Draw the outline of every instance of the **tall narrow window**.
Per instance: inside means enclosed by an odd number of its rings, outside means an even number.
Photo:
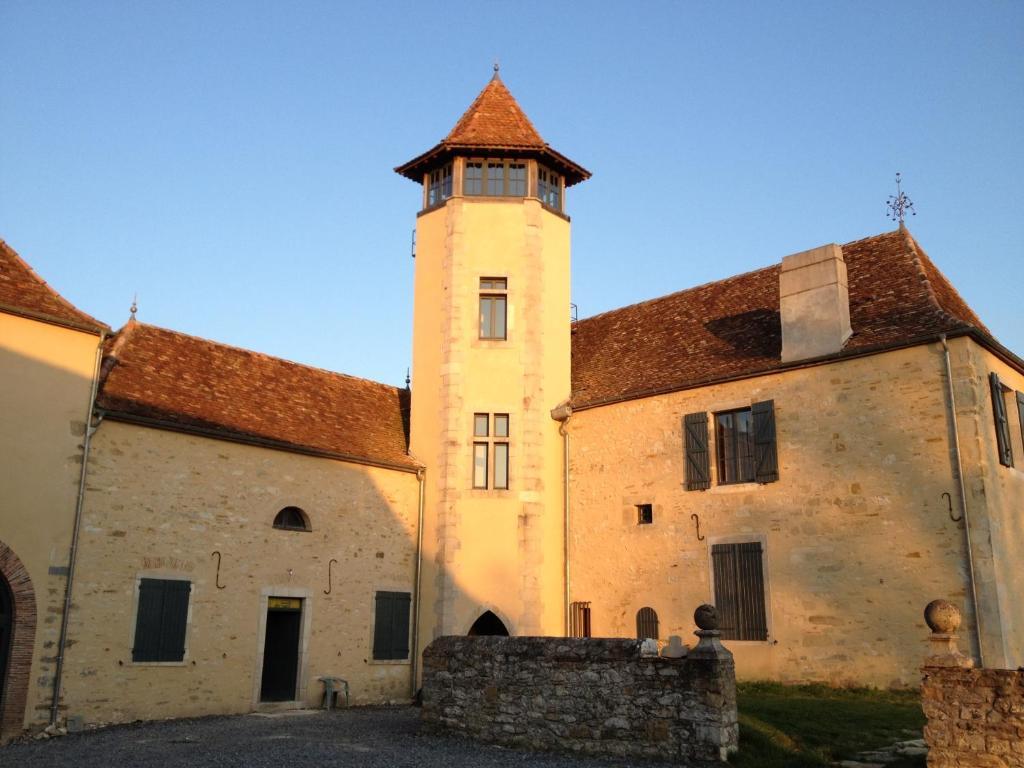
[[[473,488],[507,490],[509,486],[509,414],[499,414],[475,413],[474,418],[473,466]]]
[[[479,339],[502,340],[507,339],[507,278],[481,278],[479,304],[480,311],[479,324]]]
[[[752,417],[750,408],[736,411],[716,414],[716,436],[719,478],[719,484],[753,482],[755,477],[755,469],[753,451]]]
[[[561,176],[542,166],[538,166],[538,196],[542,203],[547,206],[556,210],[561,210]]]
[[[139,585],[134,642],[132,652],[132,662],[181,662],[184,658],[188,610],[191,582],[186,580],[156,579],[142,578]]]
[[[524,197],[526,194],[526,165],[522,163],[509,163],[507,167],[507,186],[505,194],[509,196]]]
[[[643,607],[636,614],[637,639],[641,640],[650,639],[658,639],[659,635],[659,622],[657,614],[653,608],[647,607]]]
[[[591,637],[591,609],[589,601],[575,601],[570,604],[570,624],[569,633],[570,637],[585,638]]]
[[[463,180],[463,195],[483,195],[483,164],[480,162],[466,162]]]
[[[718,610],[723,639],[742,640],[767,640],[767,635],[762,550],[760,542],[717,544],[712,546],[715,605]]]
[[[989,376],[997,442],[997,449],[1000,463],[1008,467],[1014,466],[1011,437],[1003,387],[997,374],[993,371]]]
[[[452,166],[450,163],[436,169],[430,173],[428,191],[428,198],[427,202],[428,206],[433,206],[452,196]]]
[[[488,161],[485,166],[487,190],[486,194],[490,196],[503,196],[505,193],[505,181],[506,165],[501,161]]]

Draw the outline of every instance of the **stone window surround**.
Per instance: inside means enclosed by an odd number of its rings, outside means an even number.
[[[191,573],[178,570],[159,569],[137,571],[134,578],[132,608],[128,642],[127,646],[129,659],[126,664],[135,667],[182,667],[190,664],[190,639],[194,605],[199,588]],[[186,621],[183,656],[181,661],[137,661],[131,660],[132,652],[134,645],[139,604],[141,583],[144,578],[151,579],[181,581],[187,581],[191,584]]]
[[[716,495],[720,494],[747,493],[754,491],[760,492],[766,489],[767,485],[754,481],[735,483],[721,484],[718,478],[717,449],[717,431],[715,427],[714,418],[716,414],[731,411],[751,409],[754,403],[764,400],[773,399],[767,395],[758,391],[745,398],[724,399],[708,406],[705,411],[709,414],[708,445],[709,456],[714,459],[710,464],[711,477],[712,481],[711,485],[705,492]],[[681,435],[680,439],[685,443],[685,435]],[[743,543],[741,542],[723,542],[718,543]],[[675,420],[681,422],[681,416]],[[775,443],[778,445],[778,436]],[[685,488],[685,479],[682,486]]]
[[[522,445],[521,427],[522,413],[512,410],[505,404],[497,404],[491,401],[482,404],[478,403],[467,409],[464,415],[466,421],[462,433],[468,436],[467,452],[470,459],[464,491],[466,498],[492,499],[503,498],[517,498],[517,492],[514,490],[518,466],[518,453],[513,446]],[[474,444],[482,439],[475,437],[474,425],[475,415],[485,413],[489,416],[490,430],[493,434],[493,416],[497,413],[509,416],[509,433],[507,438],[496,438],[499,442],[503,441],[509,445],[508,454],[508,475],[509,487],[505,489],[491,488],[494,469],[489,458],[488,470],[489,474],[488,480],[489,488],[474,488]],[[491,436],[487,438],[491,446],[496,439]]]
[[[387,581],[383,582],[374,582],[369,595],[369,618],[366,636],[366,664],[372,666],[410,666],[412,661],[412,654],[416,651],[412,647],[412,635],[417,609],[414,592],[411,585],[399,583],[395,581]],[[373,658],[374,636],[376,621],[376,593],[381,592],[402,592],[410,594],[409,638],[407,640],[410,654],[404,659],[377,659]]]
[[[257,644],[253,675],[252,707],[258,710],[263,703],[260,699],[265,644],[266,624],[269,601],[269,597],[282,597],[299,598],[303,600],[302,615],[299,645],[296,696],[292,703],[301,703],[305,701],[308,685],[309,645],[311,633],[313,607],[312,592],[308,589],[282,585],[262,587],[258,598],[259,604],[259,620],[257,634]],[[282,702],[273,702],[276,707]]]
[[[762,550],[762,575],[764,586],[765,621],[767,629],[766,640],[728,640],[730,647],[735,645],[742,646],[773,646],[778,642],[773,635],[773,621],[771,595],[770,563],[768,541],[767,534],[747,533],[718,536],[708,536],[706,541],[707,563],[709,577],[710,603],[715,604],[714,566],[712,552],[713,545],[720,544],[727,544],[760,543]]]

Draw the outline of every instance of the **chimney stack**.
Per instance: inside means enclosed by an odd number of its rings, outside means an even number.
[[[782,334],[782,359],[784,363],[820,357],[839,352],[852,334],[850,320],[846,265],[839,245],[833,243],[785,257],[782,262],[780,273],[780,311]]]

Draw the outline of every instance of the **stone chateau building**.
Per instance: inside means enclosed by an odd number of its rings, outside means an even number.
[[[1024,665],[1024,394],[1024,361],[1000,345],[905,229],[788,255],[772,266],[577,321],[570,317],[570,228],[566,190],[591,174],[546,144],[496,75],[442,142],[395,170],[424,188],[416,229],[412,387],[408,390],[305,366],[133,321],[115,331],[61,299],[5,242],[0,245],[0,719],[4,738],[65,718],[73,725],[248,711],[277,703],[316,705],[323,675],[345,678],[353,704],[406,700],[416,691],[422,648],[444,633],[689,638],[694,606],[716,603],[741,678],[915,686],[925,634],[919,608],[938,595],[961,603],[973,655],[990,668]]]

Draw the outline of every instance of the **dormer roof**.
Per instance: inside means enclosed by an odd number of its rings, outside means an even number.
[[[444,139],[425,153],[396,168],[396,172],[414,181],[421,181],[424,172],[447,161],[454,155],[475,153],[533,157],[559,170],[565,177],[567,186],[588,179],[591,173],[552,148],[546,143],[496,72],[492,78]]]

